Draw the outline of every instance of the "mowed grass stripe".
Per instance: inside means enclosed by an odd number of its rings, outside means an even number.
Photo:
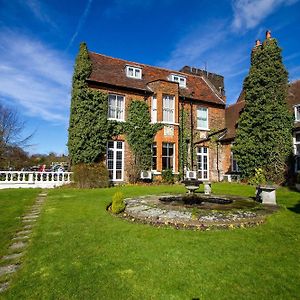
[[[118,188],[91,190],[58,189],[50,192],[31,247],[28,252],[23,268],[18,273],[12,287],[5,295],[5,299],[29,299],[42,298],[65,299],[190,299],[194,298],[207,299],[296,299],[300,293],[299,255],[300,251],[299,231],[300,227],[300,216],[296,209],[300,199],[298,193],[282,188],[277,192],[279,203],[284,206],[279,212],[269,217],[267,223],[255,228],[208,232],[177,230],[170,228],[159,228],[133,223],[119,219],[107,213],[105,209],[114,192],[121,190],[127,197],[152,193],[157,194],[164,192],[185,192],[181,186],[157,186],[149,187],[132,186]],[[254,192],[253,187],[234,184],[215,184],[212,189],[221,194],[232,193],[250,197]]]

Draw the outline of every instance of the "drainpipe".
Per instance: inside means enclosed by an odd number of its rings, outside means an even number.
[[[183,123],[184,109],[184,105],[185,104],[181,103],[181,120],[180,129],[181,145],[181,166],[182,176],[184,176],[184,154],[185,150],[184,152],[185,141],[183,141],[184,137],[183,130],[184,132],[183,128],[184,124]]]
[[[220,181],[220,177],[219,162],[219,143],[218,140],[216,144],[217,152],[217,171],[218,183]]]
[[[193,171],[194,165],[194,152],[193,135],[193,114],[192,105],[192,101],[190,101],[190,113],[191,129],[191,137],[190,141],[191,149],[191,168]]]

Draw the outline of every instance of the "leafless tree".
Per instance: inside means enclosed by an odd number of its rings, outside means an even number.
[[[5,106],[0,103],[0,166],[5,168],[5,163],[8,150],[11,150],[12,147],[20,148],[24,148],[29,146],[29,142],[33,135],[33,133],[25,137],[23,133],[25,126],[25,122],[21,120],[17,111],[14,109]]]

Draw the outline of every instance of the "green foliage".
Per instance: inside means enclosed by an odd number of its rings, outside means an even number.
[[[71,106],[70,117],[69,130],[68,147],[71,161],[73,164],[86,163],[92,163],[100,161],[106,152],[106,147],[108,139],[122,131],[122,126],[117,122],[107,120],[108,102],[108,94],[92,89],[87,86],[86,80],[92,72],[92,67],[87,48],[85,43],[82,43],[76,60],[73,77]]]
[[[138,168],[140,170],[147,170],[151,169],[151,162],[152,158],[151,147],[154,137],[158,130],[162,128],[162,124],[151,124],[149,109],[147,103],[137,100],[133,100],[130,104],[128,110],[128,117],[125,126],[125,130],[128,142],[134,156],[134,163]]]
[[[125,209],[125,205],[123,193],[119,192],[117,192],[113,195],[112,199],[112,203],[111,208],[112,213],[117,214],[118,214],[124,211]]]
[[[180,126],[179,143],[179,168],[181,171],[182,179],[183,177],[185,167],[186,168],[190,169],[190,166],[188,162],[188,145],[187,141],[189,141],[191,137],[190,138],[190,134],[189,117],[190,119],[189,113],[182,108],[181,108],[179,112],[179,122]]]
[[[74,181],[77,187],[80,188],[99,188],[108,187],[109,185],[109,176],[108,171],[105,165],[101,162],[100,163],[88,164],[80,164],[76,165],[73,167],[74,177]]]
[[[296,182],[300,184],[300,173],[297,174]]]
[[[258,47],[253,51],[251,61],[251,67],[248,75],[244,82],[245,100],[245,107],[239,119],[235,143],[233,150],[238,162],[239,167],[243,178],[252,178],[255,174],[255,169],[260,168],[264,170],[268,180],[280,183],[284,180],[287,159],[291,151],[292,138],[291,134],[292,130],[292,117],[288,110],[286,103],[288,82],[288,75],[282,62],[281,51],[275,39],[267,39],[262,46]]]
[[[256,185],[265,185],[267,181],[266,179],[265,172],[262,168],[259,168],[255,169],[255,176],[250,179],[249,182],[250,184],[258,186]]]
[[[174,182],[174,175],[171,169],[167,169],[167,170],[162,171],[162,180],[164,183],[173,184]]]

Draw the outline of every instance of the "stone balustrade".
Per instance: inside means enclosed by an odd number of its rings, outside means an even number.
[[[64,185],[64,184],[68,184],[72,182],[72,178],[73,172],[42,172],[20,171],[0,171],[0,189],[9,188],[52,188]]]

